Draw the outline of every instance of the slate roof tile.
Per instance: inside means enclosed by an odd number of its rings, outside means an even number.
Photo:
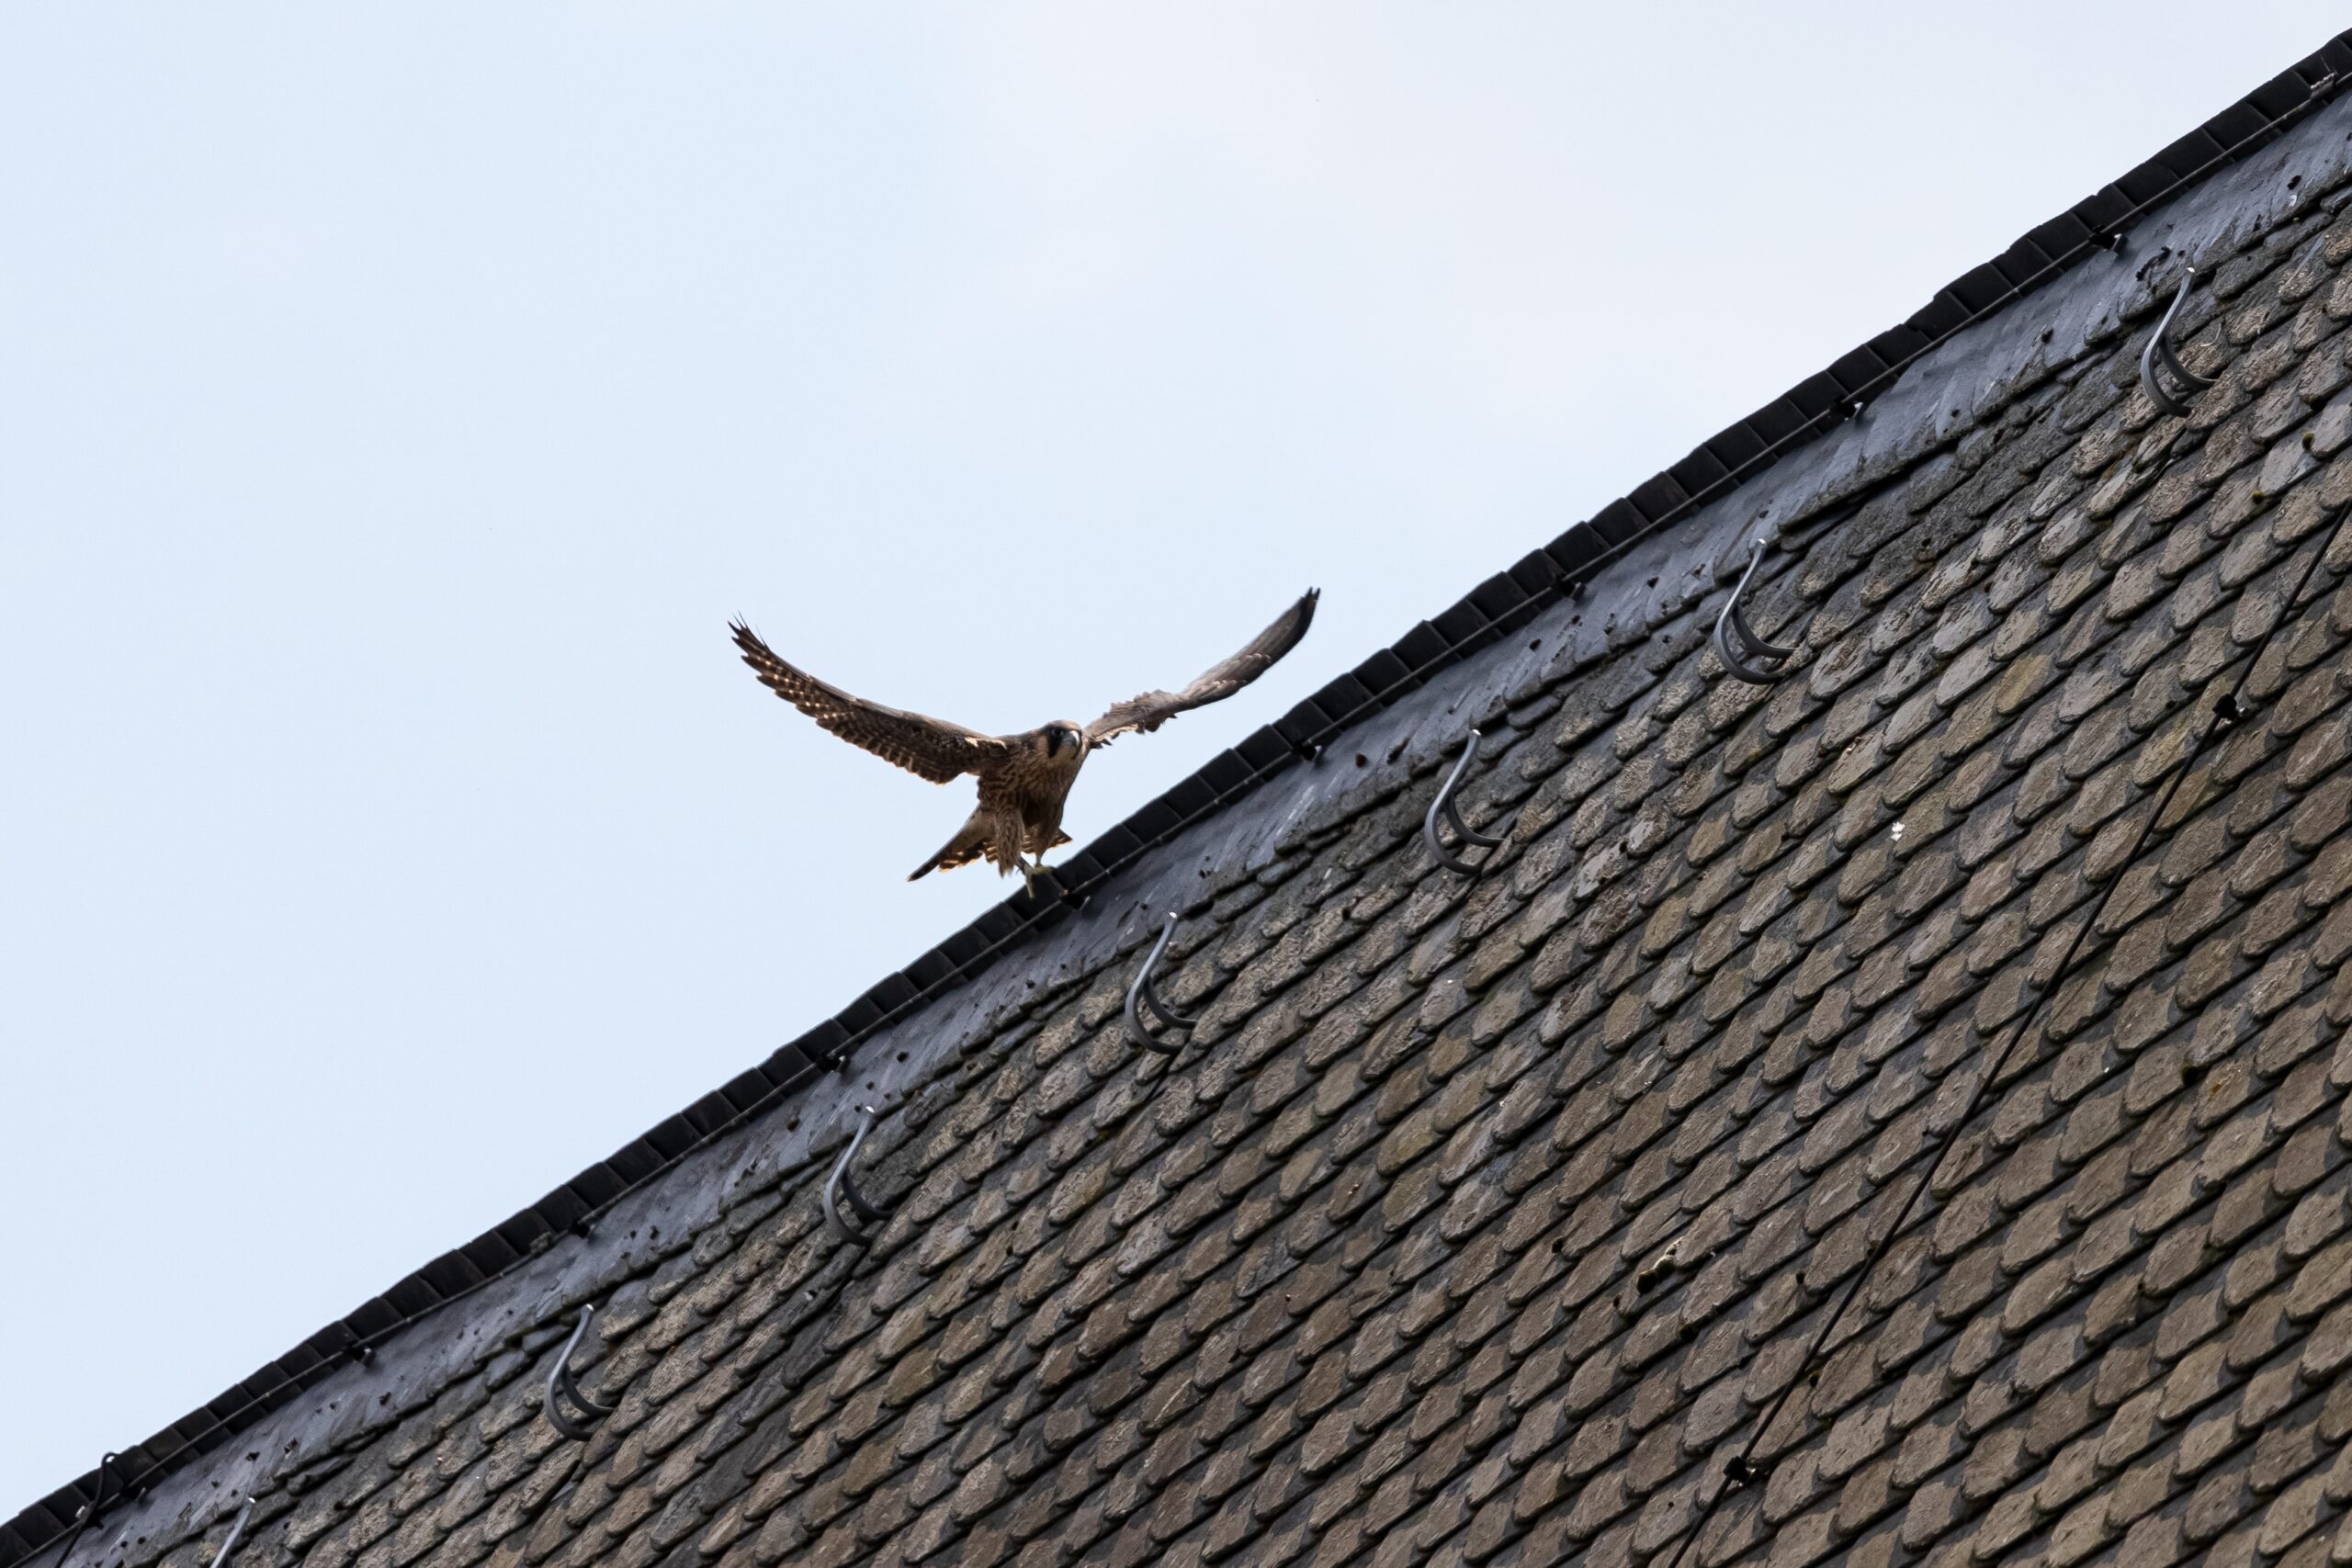
[[[1137,949],[1046,997],[943,1071],[869,1146],[898,1214],[865,1258],[841,1252],[816,1222],[825,1153],[747,1193],[607,1305],[585,1368],[622,1407],[587,1446],[561,1442],[537,1418],[529,1359],[451,1391],[264,1524],[252,1550],[310,1562],[1220,1561],[1641,1561],[1690,1531],[1765,1400],[1802,1385],[1764,1444],[1771,1476],[1717,1512],[1699,1557],[1883,1562],[2299,1551],[2334,1518],[2319,1456],[2352,1419],[2321,1393],[2352,1357],[2346,1185],[2352,783],[2342,739],[2352,589],[2319,584],[2253,671],[2261,711],[2210,753],[2143,847],[2134,841],[2214,688],[2278,623],[2293,586],[2352,497],[2342,462],[2273,503],[2267,494],[2352,440],[2352,403],[2313,412],[2346,382],[2335,267],[2352,251],[2333,216],[2233,259],[2226,309],[2197,299],[2188,357],[2230,372],[2183,428],[2130,392],[2138,342],[2128,334],[1960,434],[1958,447],[1820,528],[1758,598],[1762,626],[1804,626],[1805,664],[1767,694],[1724,680],[1684,613],[1663,642],[1476,700],[1513,724],[1466,797],[1476,821],[1532,793],[1495,874],[1462,886],[1415,847],[1434,773],[1318,832],[1186,916],[1170,993],[1208,1013],[1148,1113],[1115,1018]],[[1856,1277],[1984,1068],[2112,888],[2041,1042],[2004,1075],[1869,1278]],[[1861,1290],[1817,1376],[1801,1364],[1835,1281]]]

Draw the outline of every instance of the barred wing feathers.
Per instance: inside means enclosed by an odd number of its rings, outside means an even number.
[[[1311,624],[1320,592],[1313,588],[1239,651],[1217,664],[1179,692],[1153,691],[1117,705],[1086,728],[1089,742],[1098,744],[1128,731],[1149,732],[1178,714],[1228,697],[1262,674],[1301,641]]]
[[[953,723],[866,701],[815,678],[783,660],[741,621],[729,625],[742,659],[764,685],[831,733],[931,782],[942,784],[979,769],[1003,752],[1002,742]]]

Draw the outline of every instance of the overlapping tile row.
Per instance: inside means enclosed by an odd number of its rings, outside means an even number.
[[[581,1443],[539,1418],[539,1386],[570,1324],[556,1320],[396,1430],[260,1499],[238,1568],[961,1563],[1636,1563],[2345,1562],[2352,1548],[2352,222],[2319,212],[2228,259],[2187,319],[2186,356],[2223,378],[2183,419],[2158,415],[2134,384],[2135,338],[2026,388],[1946,453],[1868,498],[1828,498],[1757,612],[1804,652],[1769,689],[1723,679],[1695,613],[1510,707],[1468,793],[1474,823],[1519,814],[1493,869],[1469,881],[1435,866],[1418,834],[1437,779],[1423,776],[1185,919],[1165,990],[1203,1021],[1173,1066],[1125,1041],[1118,1013],[1136,957],[1047,997],[876,1129],[859,1180],[898,1208],[865,1250],[837,1242],[819,1216],[822,1162],[739,1199],[720,1224],[609,1303],[580,1359],[588,1391],[619,1407]],[[2241,679],[2255,710],[2204,749],[2166,817],[2129,853],[2173,771]],[[2048,996],[2039,1026],[1974,1117],[1956,1122],[1987,1056]],[[1795,1383],[1754,1484],[1717,1496],[1761,1409]],[[1822,1314],[1883,1239],[1887,1247],[1818,1366],[1801,1357]],[[197,1541],[127,1543],[105,1561],[205,1564],[220,1528]],[[2079,963],[2052,987],[2058,956],[2096,915]],[[1915,1179],[1928,1194],[1889,1238]]]
[[[1091,897],[1368,716],[1495,646],[1623,553],[1661,531],[1677,527],[1869,407],[1925,360],[2100,254],[2146,237],[2141,226],[2217,175],[2301,132],[2336,98],[2352,66],[2352,32],[2341,34],[2134,169],[1947,286],[1909,320],[1873,337],[1477,588],[1072,854],[1040,884],[1057,898],[1009,900],[860,996],[849,1007],[479,1236],[436,1258],[183,1418],[119,1454],[110,1473],[135,1489],[149,1489],[313,1393],[361,1353],[440,1314],[454,1302],[525,1267],[543,1245],[613,1204],[673,1179],[693,1158],[797,1096],[860,1041],[950,996],[1016,953]],[[25,1562],[48,1549],[104,1483],[93,1470],[0,1522],[0,1565]]]

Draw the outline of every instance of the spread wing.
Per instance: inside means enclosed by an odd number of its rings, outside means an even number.
[[[931,782],[943,784],[978,768],[1003,750],[1000,741],[952,723],[865,701],[808,674],[778,657],[755,633],[739,620],[729,626],[743,660],[763,684],[831,732]]]
[[[1089,742],[1098,744],[1128,731],[1150,732],[1176,715],[1227,697],[1261,675],[1302,639],[1312,622],[1320,590],[1312,589],[1240,650],[1200,676],[1180,692],[1152,691],[1115,705],[1086,728]]]

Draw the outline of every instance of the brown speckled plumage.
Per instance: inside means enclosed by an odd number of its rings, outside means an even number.
[[[1298,643],[1312,623],[1319,591],[1311,589],[1248,645],[1177,692],[1154,690],[1115,705],[1090,725],[1057,720],[1025,732],[993,737],[945,721],[859,699],[790,665],[740,620],[729,627],[743,659],[763,683],[829,731],[931,782],[943,784],[968,773],[978,776],[978,803],[959,831],[909,877],[962,866],[985,856],[1004,874],[1032,871],[1048,850],[1071,840],[1059,826],[1069,794],[1088,754],[1123,733],[1149,732],[1182,712],[1221,700],[1251,682]]]

